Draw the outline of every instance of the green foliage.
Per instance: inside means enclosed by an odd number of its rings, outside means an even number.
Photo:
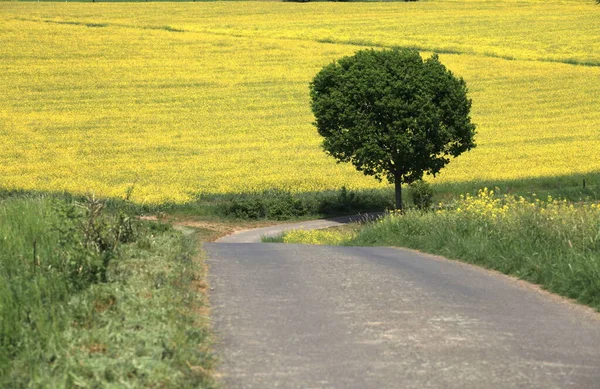
[[[359,170],[378,179],[387,178],[389,182],[410,183],[420,179],[425,173],[435,175],[449,162],[449,157],[455,157],[474,147],[475,126],[470,122],[471,101],[467,97],[467,89],[464,80],[456,77],[440,63],[436,54],[424,61],[416,50],[409,49],[363,50],[350,57],[345,57],[323,68],[315,77],[309,87],[318,133],[324,137],[323,146],[326,152],[341,162],[350,162]],[[400,189],[397,185],[397,196]]]
[[[201,263],[192,258],[195,253],[193,238],[186,238],[172,229],[165,230],[163,225],[153,224],[142,234],[148,238],[140,245],[136,243],[125,247],[121,259],[113,262],[109,272],[109,283],[95,284],[83,293],[73,296],[70,303],[74,325],[65,336],[71,350],[68,358],[60,357],[52,368],[54,372],[44,371],[46,385],[51,388],[53,382],[68,382],[68,386],[101,387],[110,385],[143,388],[150,387],[173,388],[185,388],[189,387],[210,388],[215,385],[210,373],[214,360],[210,350],[208,319],[197,313],[206,303],[203,296],[195,288],[202,274]]]
[[[131,216],[121,211],[115,214],[103,213],[105,203],[93,197],[89,197],[83,202],[59,202],[54,206],[58,217],[57,221],[53,227],[58,233],[58,250],[68,269],[64,269],[70,274],[71,283],[82,283],[82,288],[93,282],[107,282],[106,271],[111,259],[118,255],[119,244],[133,242],[136,237],[136,227]]]
[[[234,198],[228,203],[223,205],[222,210],[225,215],[243,219],[266,219],[283,220],[301,216],[307,213],[301,201],[288,191],[275,189],[253,194],[242,194]]]
[[[323,193],[316,196],[317,206],[317,213],[326,216],[331,216],[370,212],[371,211],[381,211],[393,208],[393,199],[389,192],[385,192],[374,190],[362,190],[360,191],[350,190],[343,186],[338,192]]]
[[[208,372],[212,363],[207,341],[208,327],[194,311],[203,305],[202,295],[193,291],[192,284],[198,282],[202,270],[197,262],[191,260],[193,244],[167,226],[158,224],[142,225],[125,210],[107,212],[103,203],[93,199],[77,202],[46,196],[10,196],[0,200],[0,387],[102,387],[109,384],[130,387],[211,387],[212,382]]]
[[[65,330],[67,323],[64,319],[65,305],[70,296],[83,290],[94,282],[106,282],[106,272],[109,261],[118,255],[118,244],[133,237],[134,228],[130,221],[102,214],[100,206],[68,202],[42,197],[38,198],[9,198],[0,202],[0,299],[0,316],[2,320],[0,327],[0,363],[0,374],[10,360],[24,353],[32,352],[41,356],[48,348],[57,347],[55,333]],[[117,232],[130,231],[126,234]]]
[[[313,193],[293,193],[287,190],[275,189],[254,193],[244,193],[231,195],[221,200],[219,207],[221,216],[255,220],[259,219],[286,220],[307,217],[324,217],[363,212],[386,210],[394,205],[388,192],[373,190],[352,191],[344,187],[338,191],[332,191]]]
[[[413,203],[417,209],[424,210],[430,209],[433,204],[433,190],[430,184],[422,180],[418,180],[410,184],[411,192]]]

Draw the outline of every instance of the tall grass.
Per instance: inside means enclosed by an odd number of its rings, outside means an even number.
[[[65,268],[69,265],[61,255],[59,248],[60,237],[58,231],[51,226],[58,225],[58,216],[52,209],[51,202],[46,198],[34,199],[9,199],[0,203],[0,319],[0,375],[4,375],[11,366],[10,362],[25,353],[28,360],[38,360],[43,359],[48,350],[60,347],[60,338],[55,335],[64,331],[67,325],[64,303],[80,285],[75,285]]]
[[[60,350],[65,348],[63,333],[68,330],[73,322],[68,304],[73,295],[80,293],[94,283],[106,282],[109,262],[118,255],[118,245],[134,239],[131,220],[121,214],[103,215],[103,203],[93,199],[84,204],[61,200],[48,196],[36,197],[13,197],[0,201],[0,319],[0,377],[7,377],[17,386],[23,376],[27,380],[35,378],[38,366],[45,362],[53,363]],[[12,373],[18,373],[19,379]]]
[[[159,224],[143,225],[117,210],[107,214],[103,210],[103,204],[93,199],[84,204],[48,196],[22,196],[0,199],[0,387],[102,387],[108,385],[131,387],[212,387],[214,383],[210,374],[212,359],[208,341],[208,324],[199,311],[205,304],[203,295],[194,287],[202,283],[203,269],[195,258],[195,243],[168,226]]]

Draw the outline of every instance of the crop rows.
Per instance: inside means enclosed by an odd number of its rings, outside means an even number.
[[[452,162],[434,182],[455,182],[565,175],[598,171],[600,156],[600,56],[594,48],[600,46],[600,8],[587,1],[540,1],[518,2],[508,0],[495,2],[477,1],[347,4],[234,3],[120,4],[2,3],[0,16],[0,187],[47,191],[93,192],[107,196],[122,196],[135,182],[134,201],[150,203],[190,201],[197,193],[221,193],[280,188],[303,191],[337,188],[368,188],[383,185],[323,155],[308,101],[308,84],[322,65],[366,47],[411,46],[441,52],[440,60],[467,81],[473,101],[473,121],[478,125],[477,148]]]

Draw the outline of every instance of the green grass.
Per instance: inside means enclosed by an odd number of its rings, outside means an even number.
[[[177,219],[193,218],[197,220],[222,221],[234,222],[244,220],[300,220],[332,217],[341,215],[383,210],[393,208],[394,195],[392,187],[383,189],[333,190],[314,192],[293,193],[283,190],[275,190],[221,194],[203,194],[186,203],[144,204],[135,204],[116,198],[104,199],[109,210],[116,211],[126,209],[137,214],[153,215],[162,214]],[[594,173],[512,180],[494,180],[457,183],[438,183],[432,185],[434,193],[434,203],[451,201],[466,193],[476,194],[481,188],[496,188],[498,193],[522,196],[531,199],[533,193],[542,199],[550,196],[576,202],[585,199],[600,200],[600,171]],[[67,193],[0,189],[0,199],[18,198],[24,196],[50,196],[70,201],[83,201],[86,197]],[[405,186],[403,190],[403,200],[407,205],[412,203],[411,189]]]
[[[0,201],[0,387],[121,387],[210,388],[216,386],[210,372],[215,361],[211,352],[203,284],[204,270],[193,235],[184,236],[167,225],[150,223],[134,224],[135,236],[108,252],[101,252],[85,238],[98,235],[81,230],[90,226],[87,214],[78,214],[72,202],[50,196],[29,196],[8,197]],[[95,226],[102,226],[106,238],[119,214],[107,214],[96,220]]]
[[[408,211],[403,215],[390,215],[376,222],[364,225],[359,230],[317,231],[309,232],[293,231],[267,241],[293,243],[315,243],[360,246],[400,246],[440,255],[497,270],[540,285],[551,291],[576,300],[600,310],[600,206],[598,202],[574,204],[566,201],[551,200],[530,202],[523,198],[516,200],[514,196],[490,196],[487,192],[475,197],[468,196],[435,212]]]
[[[484,180],[460,183],[442,183],[433,185],[435,201],[450,201],[465,193],[476,194],[480,189],[487,188],[497,188],[496,192],[499,194],[509,194],[518,196],[522,196],[531,200],[535,196],[541,198],[545,198],[550,196],[575,202],[585,199],[600,200],[600,170],[595,172],[591,172],[587,174],[576,174],[557,176],[532,178],[526,179],[502,180]]]

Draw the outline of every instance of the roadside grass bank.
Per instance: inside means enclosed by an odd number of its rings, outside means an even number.
[[[0,387],[103,387],[107,386],[180,388],[185,387],[215,388],[211,372],[214,360],[211,350],[204,286],[204,267],[193,236],[185,236],[165,224],[140,221],[124,212],[106,211],[101,202],[91,199],[84,204],[50,196],[25,195],[0,198]]]
[[[457,200],[434,211],[426,212],[411,210],[402,215],[391,214],[375,222],[366,224],[355,230],[346,228],[335,230],[289,232],[280,237],[264,240],[274,242],[367,246],[401,246],[471,263],[502,272],[542,286],[548,290],[600,310],[600,205],[597,201],[576,203],[549,198],[542,200],[537,198],[532,201],[510,195],[497,195],[492,191],[484,189],[474,196],[466,195]]]

